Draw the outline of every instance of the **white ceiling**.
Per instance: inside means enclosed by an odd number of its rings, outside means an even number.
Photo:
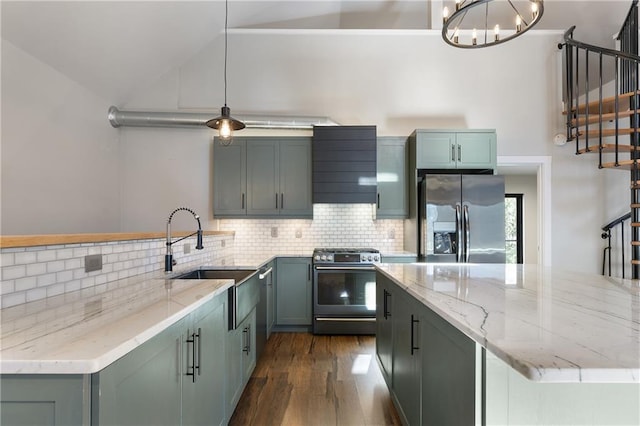
[[[125,102],[132,91],[149,81],[182,64],[223,32],[225,1],[13,1],[1,0],[1,37],[115,104]],[[229,28],[314,29],[432,29],[430,12],[432,5],[438,26],[443,0],[289,0],[281,1],[259,0],[229,0]],[[612,35],[617,32],[631,4],[631,0],[546,0],[543,18],[535,30],[565,30],[573,25],[577,26],[576,39],[613,48]]]

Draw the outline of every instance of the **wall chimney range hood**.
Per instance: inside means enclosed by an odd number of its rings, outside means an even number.
[[[376,165],[376,126],[366,125],[357,126],[314,126],[312,147],[313,159],[313,203],[358,203],[375,204],[377,191]]]

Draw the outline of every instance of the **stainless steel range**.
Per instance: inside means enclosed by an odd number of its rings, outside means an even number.
[[[313,333],[318,334],[375,334],[376,286],[375,264],[380,262],[381,258],[379,251],[375,249],[365,248],[323,248],[313,250],[313,268],[314,272],[313,287]]]

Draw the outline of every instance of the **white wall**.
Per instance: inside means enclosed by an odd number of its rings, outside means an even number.
[[[2,40],[2,67],[1,188],[1,230],[4,235],[58,233],[108,232],[120,229],[119,168],[119,134],[106,121],[108,102],[6,41]]]

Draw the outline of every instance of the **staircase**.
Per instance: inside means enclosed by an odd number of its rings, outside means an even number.
[[[633,279],[640,278],[640,94],[639,78],[640,58],[638,54],[638,0],[633,0],[628,14],[617,37],[620,50],[608,49],[580,42],[573,38],[574,26],[565,33],[563,42],[558,47],[564,50],[563,99],[565,108],[567,141],[575,141],[577,155],[599,155],[599,168],[622,170],[630,173],[631,243],[631,274]]]

